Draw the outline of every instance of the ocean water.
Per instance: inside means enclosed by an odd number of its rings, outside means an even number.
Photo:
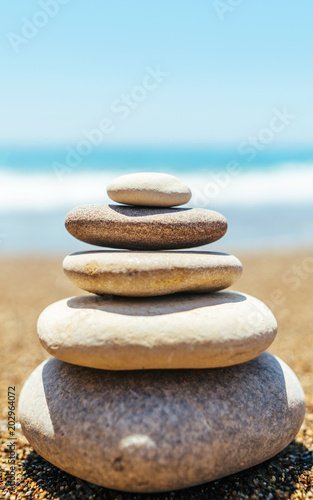
[[[228,220],[229,228],[225,237],[207,248],[228,252],[273,249],[283,251],[292,248],[313,248],[313,150],[255,151],[243,155],[231,147],[222,149],[202,148],[128,148],[77,150],[77,146],[60,146],[56,148],[46,148],[30,147],[26,148],[0,147],[0,253],[5,254],[35,254],[59,255],[92,247],[76,240],[68,234],[64,227],[64,219],[68,211],[75,206],[90,203],[109,203],[105,186],[115,176],[138,171],[153,171],[166,172],[178,176],[190,186],[193,196],[188,206],[214,209],[222,212]]]

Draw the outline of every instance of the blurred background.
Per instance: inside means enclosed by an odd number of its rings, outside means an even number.
[[[121,174],[138,171],[161,171],[180,176],[194,191],[190,206],[206,207],[221,211],[229,220],[229,230],[224,239],[210,247],[224,251],[284,250],[310,247],[313,242],[312,210],[313,206],[312,85],[312,1],[304,0],[300,3],[278,0],[274,2],[216,0],[168,0],[125,0],[85,2],[81,0],[28,0],[24,2],[6,2],[2,7],[0,57],[2,73],[0,84],[1,119],[0,126],[0,251],[4,254],[58,255],[86,248],[86,244],[75,241],[64,229],[64,219],[67,212],[76,205],[108,202],[106,187],[108,181]]]

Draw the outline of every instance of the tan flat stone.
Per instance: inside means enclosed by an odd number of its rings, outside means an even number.
[[[80,288],[93,293],[139,297],[164,295],[179,292],[207,292],[220,290],[229,287],[241,276],[242,266],[239,260],[234,256],[222,253],[173,251],[169,252],[92,251],[75,253],[64,258],[63,268],[66,275],[72,282]]]
[[[113,201],[124,204],[150,206],[163,207],[170,207],[185,204],[191,199],[191,190],[179,179],[172,175],[161,173],[142,172],[124,175],[116,178],[111,181],[107,188],[107,194]]]
[[[180,294],[150,298],[130,298],[92,295],[64,299],[49,306],[43,311],[38,320],[38,335],[43,346],[51,355],[70,363],[97,368],[113,370],[200,368],[220,367],[241,363],[260,355],[273,341],[277,331],[277,322],[268,307],[256,298],[241,293],[224,291],[207,294]]]
[[[87,205],[75,208],[68,213],[65,222],[66,229],[76,238],[90,244],[107,247],[143,250],[154,250],[188,248],[204,245],[220,239],[227,231],[227,222],[224,216],[214,211],[205,209],[171,208],[145,208],[114,205]]]
[[[23,432],[33,448],[48,461],[71,474],[105,487],[135,492],[153,492],[178,489],[213,480],[243,470],[271,458],[286,447],[296,435],[304,418],[305,403],[302,388],[296,376],[284,362],[265,352],[254,360],[237,366],[212,370],[171,370],[120,372],[97,370],[70,365],[54,359],[44,362],[31,375],[22,389],[19,404],[19,416]]]

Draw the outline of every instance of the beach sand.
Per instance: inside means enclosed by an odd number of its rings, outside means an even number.
[[[61,471],[38,456],[29,446],[18,428],[16,432],[17,442],[17,453],[16,488],[10,493],[2,481],[0,489],[0,498],[23,499],[35,498],[68,499],[154,499],[158,498],[193,499],[270,499],[283,498],[300,499],[313,498],[313,344],[312,340],[313,316],[312,297],[313,273],[313,252],[299,253],[239,255],[244,267],[243,275],[233,288],[257,297],[270,306],[278,321],[279,329],[277,338],[269,350],[287,362],[299,377],[306,395],[307,408],[305,421],[296,439],[282,453],[265,463],[241,473],[190,489],[157,495],[135,495],[107,490],[78,479]],[[26,378],[37,365],[49,357],[41,347],[36,334],[36,322],[41,311],[51,303],[69,296],[84,294],[67,280],[62,270],[62,256],[58,258],[1,259],[0,266],[1,309],[0,313],[1,357],[0,397],[1,411],[1,447],[0,452],[3,462],[8,458],[7,439],[7,388],[15,385],[17,398]]]

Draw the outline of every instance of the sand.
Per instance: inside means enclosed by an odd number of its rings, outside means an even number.
[[[181,491],[156,495],[133,495],[104,489],[78,479],[59,470],[38,456],[29,446],[18,428],[15,434],[17,438],[16,487],[10,490],[4,486],[4,472],[0,485],[0,498],[21,499],[37,498],[58,499],[113,499],[118,500],[135,499],[257,499],[262,498],[313,499],[313,347],[312,336],[313,310],[311,297],[313,280],[313,252],[306,251],[302,253],[287,253],[264,255],[247,255],[237,253],[243,265],[243,275],[233,288],[257,297],[270,306],[278,321],[279,331],[277,338],[269,350],[287,362],[299,377],[305,391],[307,404],[306,419],[296,439],[281,453],[273,459],[246,471],[215,482]],[[0,394],[1,440],[0,454],[4,470],[9,466],[5,463],[9,455],[7,425],[7,386],[16,386],[17,397],[27,376],[43,360],[49,357],[40,345],[36,332],[36,322],[41,311],[52,302],[73,295],[85,294],[67,280],[62,271],[62,255],[57,258],[0,259],[0,270],[1,308],[0,312],[1,360]]]

